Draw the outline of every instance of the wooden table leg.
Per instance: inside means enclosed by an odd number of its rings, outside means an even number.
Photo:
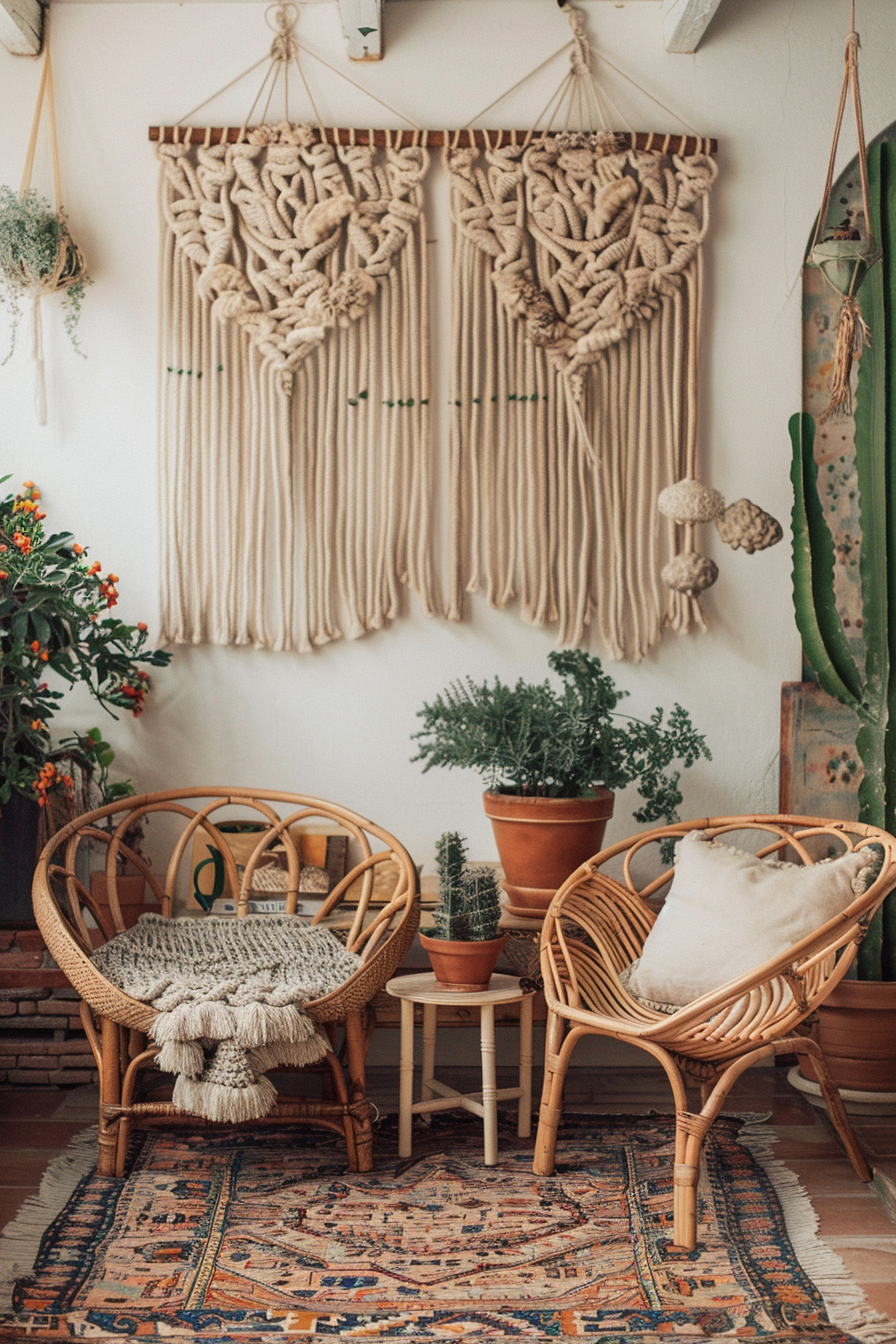
[[[532,1093],[532,1072],[533,996],[527,995],[521,1000],[520,1015],[519,1083],[521,1092],[518,1111],[518,1137],[529,1137],[531,1133]]]
[[[484,1138],[484,1163],[487,1167],[497,1165],[498,1159],[495,1036],[494,1004],[481,1004],[480,1010],[481,1018],[480,1022],[482,1073],[482,1095]]]
[[[400,1051],[399,1145],[399,1157],[406,1158],[412,1156],[412,1123],[414,1052],[414,1003],[408,999],[401,999]]]
[[[438,1006],[434,1004],[426,1003],[423,1007],[421,1101],[430,1100],[435,1094],[430,1085],[434,1075],[434,1064]]]

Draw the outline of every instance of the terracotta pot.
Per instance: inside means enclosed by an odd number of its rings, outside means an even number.
[[[896,982],[843,980],[820,1007],[815,1036],[824,1052],[831,1074],[838,1087],[865,1092],[896,1092]],[[799,1068],[804,1077],[817,1081],[805,1057]]]
[[[433,938],[421,933],[419,937],[421,945],[428,954],[439,987],[457,992],[480,992],[487,989],[498,958],[507,940],[506,935],[484,941],[456,941]]]
[[[32,881],[39,851],[38,834],[40,811],[37,802],[15,792],[0,810],[0,926],[15,927],[36,927],[31,898]]]
[[[132,927],[144,912],[159,910],[158,902],[153,897],[150,903],[146,903],[146,882],[140,873],[126,873],[117,877],[116,890],[125,929]],[[106,876],[104,872],[95,872],[90,875],[90,894],[99,906],[109,909],[109,904]]]
[[[607,822],[613,814],[614,795],[606,789],[596,789],[596,796],[588,798],[548,798],[486,792],[484,796],[485,810],[491,821],[505,877],[503,885],[510,899],[509,910],[513,914],[538,918],[546,911],[556,891],[580,865],[601,850]]]

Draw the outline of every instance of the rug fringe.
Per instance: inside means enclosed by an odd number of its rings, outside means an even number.
[[[864,1344],[896,1344],[896,1321],[879,1312],[868,1304],[863,1290],[854,1280],[835,1251],[818,1237],[818,1217],[800,1180],[780,1159],[774,1157],[774,1147],[778,1137],[768,1126],[749,1120],[738,1134],[738,1141],[749,1150],[768,1176],[775,1190],[782,1208],[788,1234],[800,1264],[822,1295],[832,1323],[853,1335]]]
[[[38,1194],[27,1197],[15,1218],[0,1232],[0,1289],[5,1305],[9,1302],[16,1280],[31,1272],[45,1231],[64,1208],[80,1181],[95,1168],[97,1159],[98,1127],[92,1126],[75,1136],[62,1154],[51,1161],[42,1179]]]

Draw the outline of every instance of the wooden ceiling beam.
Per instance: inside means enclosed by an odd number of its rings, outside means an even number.
[[[40,0],[0,0],[0,41],[12,54],[35,57],[39,54],[42,48],[44,11]]]
[[[664,38],[666,50],[671,53],[690,54],[696,50],[722,0],[663,0],[662,15]]]
[[[383,53],[382,26],[382,12],[383,0],[338,0],[339,7],[349,58],[356,61],[376,61],[382,59]]]

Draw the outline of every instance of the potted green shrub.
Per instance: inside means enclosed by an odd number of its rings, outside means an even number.
[[[498,957],[506,941],[506,935],[498,935],[500,912],[499,886],[495,870],[487,865],[467,863],[466,843],[458,832],[447,832],[442,835],[437,845],[437,864],[439,880],[439,899],[434,913],[435,929],[431,935],[419,934],[420,942],[428,954],[439,986],[461,992],[477,992],[487,988]]]
[[[0,875],[0,923],[31,922],[30,884],[39,846],[67,817],[83,809],[82,785],[94,775],[89,759],[86,771],[71,771],[71,748],[53,749],[49,726],[65,697],[63,687],[81,682],[112,715],[117,707],[139,716],[152,683],[145,668],[166,666],[171,655],[148,647],[146,624],[129,625],[111,614],[118,601],[117,574],[104,572],[70,533],[45,533],[39,490],[29,480],[20,493],[0,499]]]
[[[856,660],[836,605],[834,543],[819,494],[814,448],[815,421],[809,414],[795,415],[789,423],[792,442],[794,597],[796,621],[808,659],[825,691],[855,711],[860,725],[856,746],[865,769],[859,792],[859,820],[896,833],[896,740],[892,717],[896,703],[896,572],[893,567],[896,526],[896,488],[892,479],[893,427],[896,422],[896,382],[893,364],[896,339],[896,279],[893,228],[888,185],[896,168],[896,146],[885,136],[867,152],[872,211],[869,226],[883,246],[883,264],[866,275],[862,290],[862,306],[875,339],[861,354],[855,405],[855,447],[861,526],[860,561],[863,657]],[[871,922],[856,959],[856,979],[843,979],[819,1010],[819,1036],[837,1085],[861,1092],[896,1092],[896,892],[889,895]]]
[[[549,681],[508,686],[496,679],[478,685],[469,679],[454,683],[418,712],[424,726],[414,736],[420,747],[413,759],[425,761],[424,772],[436,766],[477,770],[487,783],[484,804],[493,826],[512,913],[539,916],[570,873],[601,848],[606,824],[613,811],[613,791],[635,783],[644,802],[634,817],[644,823],[675,820],[681,799],[678,764],[685,769],[710,753],[686,711],[676,704],[667,717],[660,707],[645,721],[618,713],[617,706],[627,693],[617,688],[597,657],[579,649],[551,652],[547,662],[563,683],[559,689]]]

